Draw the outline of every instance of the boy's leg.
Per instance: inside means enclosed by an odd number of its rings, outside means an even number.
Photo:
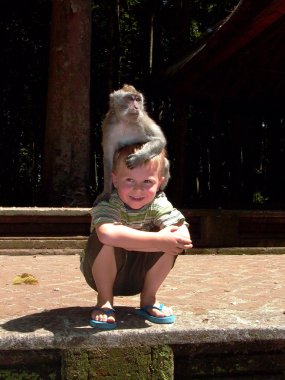
[[[155,264],[150,268],[145,277],[144,284],[141,294],[140,301],[140,307],[142,307],[150,305],[154,305],[156,301],[156,296],[157,292],[169,273],[173,267],[176,256],[169,255],[164,253]],[[172,309],[165,307],[160,311],[153,308],[149,308],[148,311],[151,315],[158,317],[168,316],[172,314]]]
[[[103,245],[99,253],[94,261],[92,268],[92,273],[96,286],[98,294],[96,308],[92,312],[91,317],[93,320],[104,321],[111,323],[115,322],[115,318],[113,314],[108,316],[99,309],[101,308],[110,310],[109,309],[113,308],[113,287],[117,272],[114,250],[113,247]]]

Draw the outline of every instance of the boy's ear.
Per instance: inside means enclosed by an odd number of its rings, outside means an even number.
[[[113,171],[112,174],[112,181],[115,188],[117,188],[117,177],[115,173]]]
[[[159,185],[158,190],[161,190],[161,185],[163,185],[165,180],[165,177],[161,177],[159,181]]]

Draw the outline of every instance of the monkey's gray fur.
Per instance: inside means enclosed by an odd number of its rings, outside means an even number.
[[[129,156],[126,160],[127,167],[131,169],[142,164],[160,153],[166,145],[166,139],[161,129],[148,115],[144,107],[144,96],[131,85],[125,85],[120,89],[110,94],[109,108],[102,125],[102,143],[104,158],[103,157],[104,169],[104,188],[102,193],[95,199],[94,205],[98,203],[102,200],[108,200],[112,190],[112,174],[113,158],[115,151],[124,146],[139,143],[144,143],[143,147],[137,152]],[[165,180],[159,189],[164,190],[170,177],[169,168],[169,161],[165,157]]]

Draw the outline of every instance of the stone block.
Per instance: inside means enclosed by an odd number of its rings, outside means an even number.
[[[173,379],[174,368],[173,365],[173,354],[171,348],[165,345],[159,346],[145,346],[114,348],[102,347],[90,350],[65,350],[62,354],[62,380],[110,380],[114,379],[121,380],[131,379],[142,380],[169,380]]]

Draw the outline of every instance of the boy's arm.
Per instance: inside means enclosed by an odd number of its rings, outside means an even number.
[[[123,225],[110,223],[105,223],[96,227],[96,231],[99,239],[103,244],[115,247],[120,247],[127,250],[149,252],[164,252],[169,254],[176,255],[180,253],[184,250],[192,247],[192,243],[188,232],[188,236],[183,226],[173,226],[167,227],[157,232],[140,231]],[[186,225],[185,227],[187,231],[188,231]]]

